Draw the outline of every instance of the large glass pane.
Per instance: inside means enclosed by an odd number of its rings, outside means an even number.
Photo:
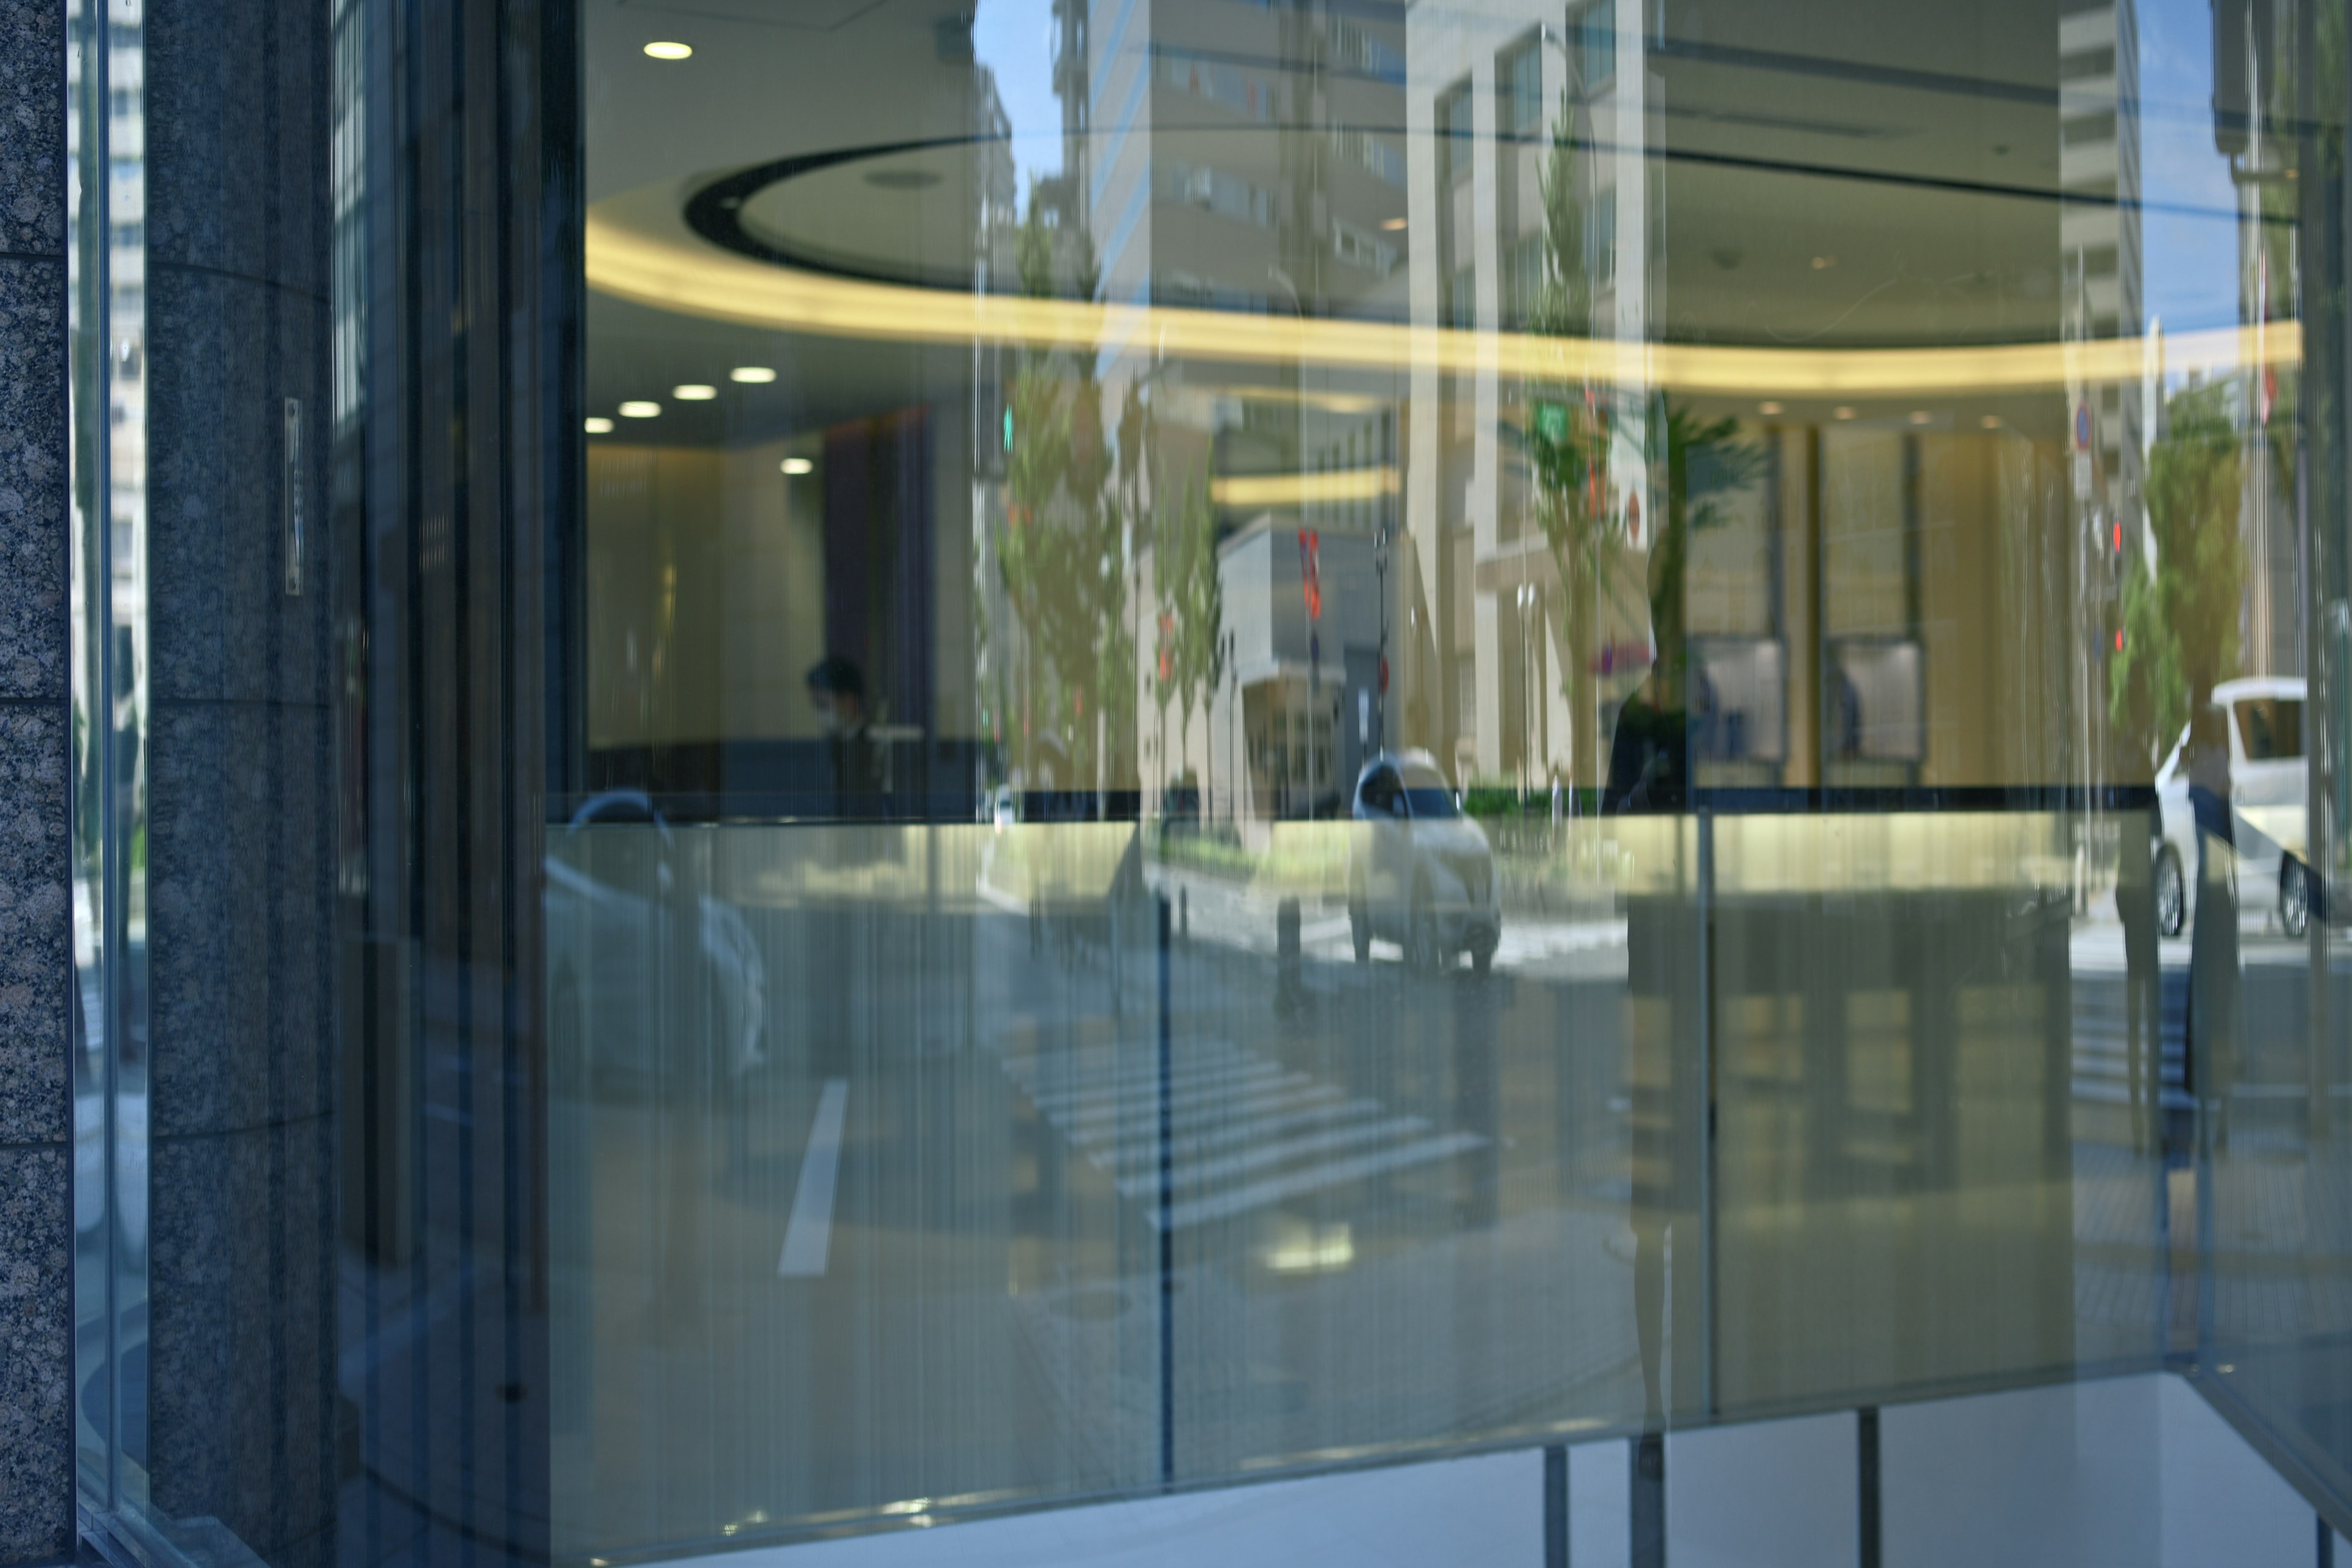
[[[1665,1428],[2192,1361],[2315,1475],[2346,1462],[2336,1367],[2345,1008],[2334,978],[2344,610],[2341,14],[2316,0],[1954,7],[1182,0],[982,0],[967,7],[597,0],[521,44],[352,6],[352,82],[425,59],[425,109],[367,98],[367,178],[415,207],[349,245],[347,533],[343,888],[364,929],[347,950],[353,1082],[372,1086],[345,1209],[373,1310],[418,1321],[373,1368],[496,1364],[521,1415],[467,1407],[469,1434],[546,1419],[546,1496],[511,1429],[496,1475],[564,1562],[866,1529],[1459,1449],[1636,1434],[1635,1534],[1655,1530]],[[380,1388],[364,1395],[380,1472],[456,1516],[493,1489],[411,1437]],[[489,79],[562,85],[530,157],[478,157]],[[519,246],[490,289],[481,211],[564,258],[558,288]],[[569,48],[583,83],[580,211],[567,202]],[[547,185],[493,201],[488,169]]]

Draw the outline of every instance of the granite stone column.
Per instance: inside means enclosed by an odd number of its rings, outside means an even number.
[[[333,844],[335,800],[329,667],[331,588],[321,521],[328,424],[328,6],[254,0],[146,0],[151,692],[149,916],[152,1064],[150,1420],[152,1503],[168,1519],[215,1518],[272,1564],[331,1562],[338,1447],[334,1410]],[[305,519],[299,583],[289,579],[289,507],[298,499]]]
[[[56,1560],[72,1549],[70,1257],[73,1113],[68,1078],[72,986],[68,815],[68,507],[64,11],[59,0],[0,0],[0,1565]]]

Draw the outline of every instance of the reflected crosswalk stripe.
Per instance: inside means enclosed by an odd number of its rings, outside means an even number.
[[[1045,1113],[1084,1114],[1101,1105],[1117,1102],[1138,1093],[1156,1093],[1157,1079],[1146,1079],[1139,1081],[1064,1093],[1031,1093],[1031,1098]],[[1272,1063],[1248,1063],[1171,1074],[1171,1089],[1211,1088],[1247,1083],[1281,1075],[1282,1068]]]
[[[1089,1046],[1042,1058],[1034,1056],[1000,1058],[1002,1068],[1026,1089],[1056,1090],[1082,1086],[1082,1082],[1127,1078],[1157,1078],[1157,1042],[1141,1041],[1114,1046]],[[1181,1037],[1171,1039],[1171,1049],[1181,1067],[1219,1061],[1252,1062],[1263,1059],[1217,1037]]]
[[[1392,1114],[1387,1106],[1223,1040],[1195,1038],[1183,1041],[1163,1084],[1155,1050],[1148,1042],[1088,1047],[1067,1054],[1000,1058],[1003,1068],[1042,1116],[1096,1169],[1108,1174],[1118,1194],[1152,1207],[1160,1185],[1162,1115],[1167,1117],[1167,1173],[1171,1193],[1185,1194],[1168,1213],[1175,1229],[1237,1215],[1313,1192],[1437,1162],[1485,1145],[1488,1140],[1468,1131],[1436,1135],[1425,1116]]]
[[[1174,1228],[1230,1217],[1306,1193],[1457,1155],[1481,1146],[1486,1140],[1473,1133],[1460,1132],[1430,1139],[1401,1148],[1326,1163],[1171,1205],[1166,1218],[1166,1227]],[[1162,1228],[1162,1216],[1156,1210],[1146,1215],[1153,1229]]]
[[[1247,1111],[1291,1108],[1341,1097],[1344,1091],[1335,1086],[1309,1083],[1238,1104],[1214,1103],[1192,1107],[1171,1115],[1171,1134],[1180,1133]],[[1155,1138],[1160,1131],[1156,1109],[1147,1107],[1116,1121],[1079,1128],[1063,1128],[1066,1136],[1083,1148],[1101,1143],[1129,1142],[1139,1138]]]
[[[1283,1142],[1259,1145],[1231,1155],[1177,1167],[1175,1185],[1181,1188],[1213,1183],[1306,1157],[1428,1130],[1429,1124],[1423,1117],[1406,1116],[1339,1127]],[[1157,1171],[1119,1181],[1117,1184],[1122,1194],[1132,1197],[1157,1193]]]
[[[1315,1081],[1305,1072],[1276,1073],[1271,1075],[1218,1081],[1171,1089],[1166,1101],[1171,1109],[1188,1109],[1211,1103],[1239,1104]],[[1074,1130],[1144,1115],[1156,1117],[1159,1100],[1155,1091],[1137,1090],[1114,1100],[1073,1110],[1059,1119]]]
[[[1385,1109],[1377,1100],[1360,1099],[1343,1102],[1318,1104],[1303,1110],[1259,1117],[1173,1142],[1171,1156],[1180,1163],[1307,1128],[1378,1113]],[[1118,1152],[1108,1162],[1100,1155],[1088,1156],[1095,1164],[1122,1177],[1138,1169],[1157,1168],[1157,1143],[1148,1142],[1140,1146],[1131,1145]]]

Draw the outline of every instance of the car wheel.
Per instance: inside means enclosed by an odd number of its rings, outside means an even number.
[[[2168,938],[2179,937],[2185,925],[2187,906],[2186,888],[2181,864],[2175,851],[2168,845],[2160,850],[2155,869],[2155,909],[2157,923],[2161,935]]]
[[[1360,906],[1351,905],[1349,910],[1352,943],[1355,961],[1360,964],[1370,963],[1371,935],[1369,911]]]
[[[1472,950],[1473,967],[1476,975],[1485,976],[1490,973],[1495,957],[1495,949],[1491,947],[1479,947]]]
[[[2310,879],[2306,868],[2298,859],[2289,856],[2283,858],[2278,900],[2278,910],[2283,930],[2289,938],[2299,939],[2307,933],[2310,911]]]

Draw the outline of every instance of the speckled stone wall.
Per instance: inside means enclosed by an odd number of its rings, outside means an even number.
[[[152,1116],[150,1455],[154,1505],[167,1516],[217,1518],[273,1564],[331,1561],[334,1495],[331,769],[325,563],[314,553],[301,596],[283,584],[284,399],[300,399],[313,552],[324,542],[327,97],[324,7],[148,0],[151,722],[149,726]],[[58,1561],[74,1549],[71,1442],[71,927],[68,838],[68,531],[64,16],[62,0],[0,0],[0,1565]]]
[[[150,1462],[153,1505],[173,1519],[215,1518],[273,1565],[331,1562],[337,1460],[333,1372],[333,787],[324,512],[328,320],[328,7],[256,0],[146,0],[151,647],[149,935],[152,1054]],[[299,400],[309,555],[302,593],[285,586],[286,399]]]
[[[55,1560],[72,1548],[70,1388],[71,1104],[67,1079],[71,989],[67,798],[67,351],[65,304],[65,109],[62,5],[57,0],[0,0],[0,1564]]]

